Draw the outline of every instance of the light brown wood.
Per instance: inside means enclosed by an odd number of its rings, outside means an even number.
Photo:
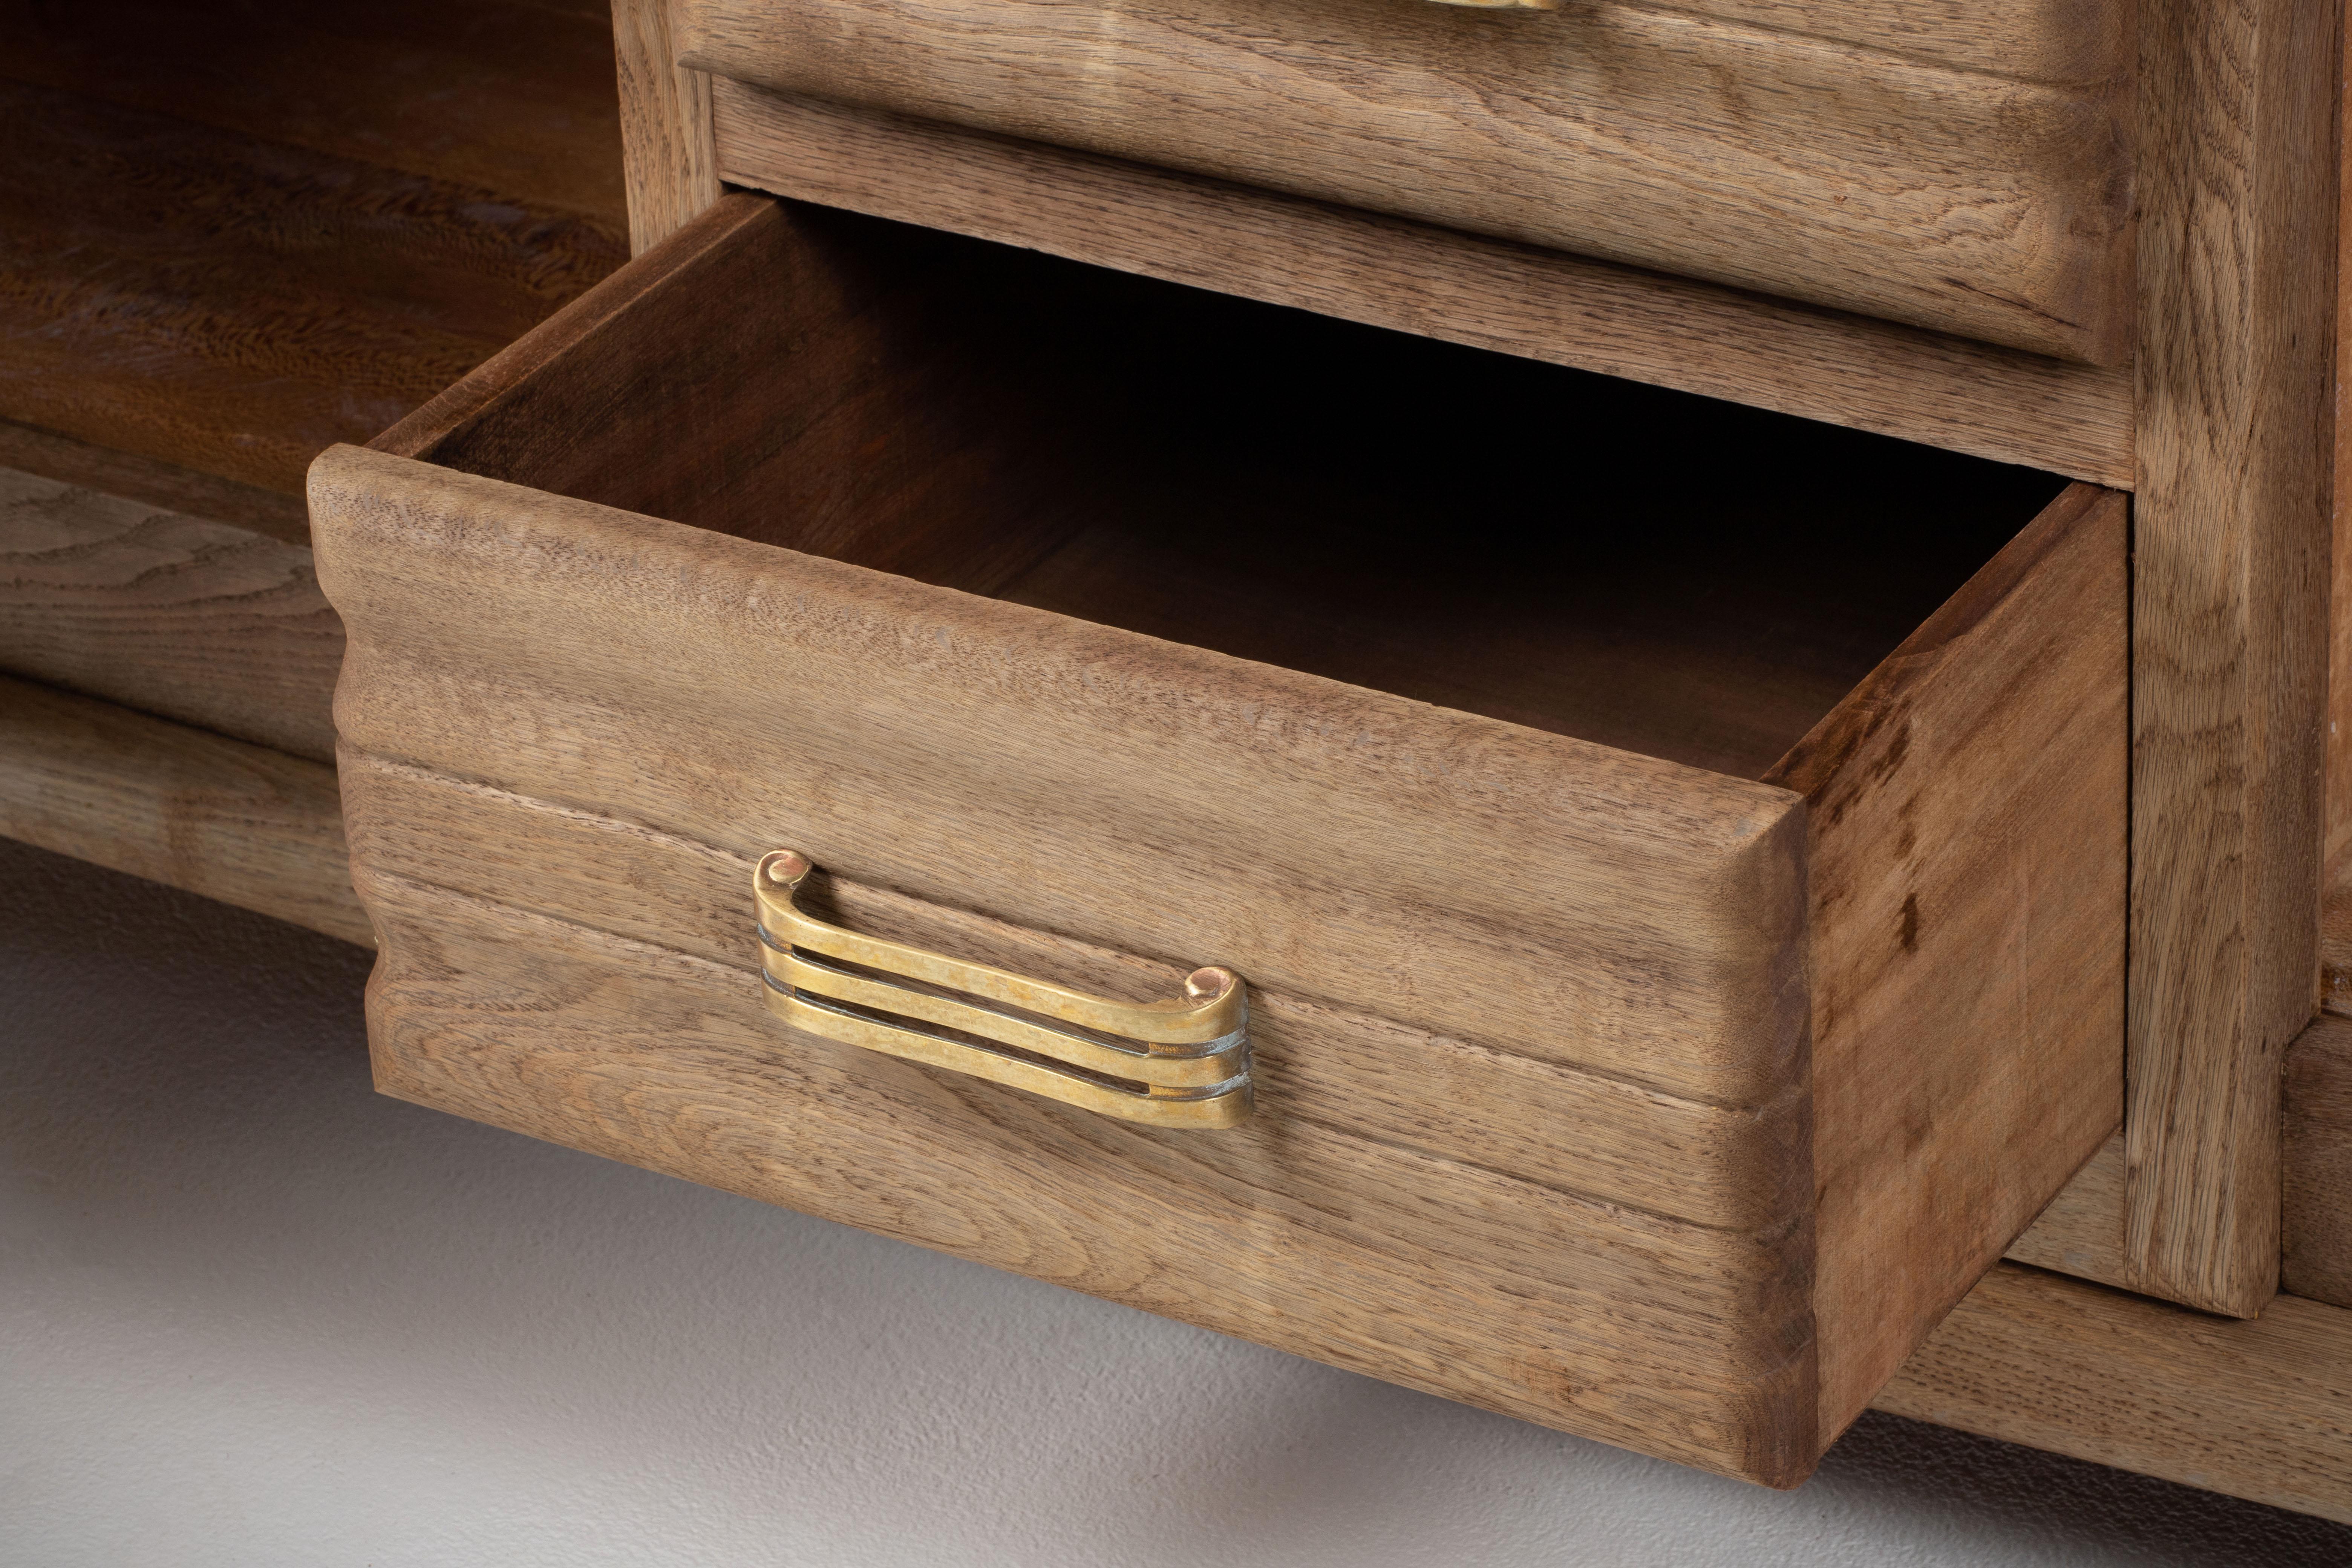
[[[2352,1308],[2352,1020],[2324,1016],[2307,1028],[2287,1054],[2284,1084],[2283,1288],[2301,1296]]]
[[[1118,633],[378,456],[337,450],[313,470],[326,584],[355,631],[339,720],[351,747],[484,780],[572,811],[620,797],[639,822],[748,863],[774,838],[807,846],[824,865],[1037,930],[1079,931],[1121,952],[1227,959],[1276,994],[1377,999],[1387,1020],[1513,1056],[1560,1058],[1552,1016],[1592,1017],[1654,1059],[1603,1050],[1586,1073],[1627,1077],[1643,1091],[1761,1109],[1801,1066],[1797,1016],[1769,975],[1796,962],[1793,799],[1722,780],[1721,802],[1595,773],[1642,761],[1364,693],[1336,711],[1317,682],[1173,648],[1176,668]],[[1115,1149],[1080,1165],[1086,1208],[1030,1218],[1034,1183],[985,1164],[967,1180],[1012,1226],[1010,1241],[928,1212],[921,1192],[949,1187],[905,1164],[889,1147],[810,1151],[813,1167],[757,1160],[814,1210],[873,1225],[878,1216],[808,1190],[824,1167],[860,1168],[915,1234],[998,1261],[1011,1246],[1030,1270],[1232,1329],[1274,1307],[1264,1336],[1359,1366],[1391,1361],[1440,1308],[1415,1296],[1471,1266],[1391,1263],[1375,1278],[1268,1233],[1272,1218],[1187,1202],[1149,1226],[1116,1194],[1132,1177]],[[1606,1342],[1559,1364],[1560,1329],[1536,1339],[1557,1380],[1531,1387],[1513,1363],[1416,1348],[1397,1374],[1528,1415],[1580,1424],[1579,1391],[1624,1410],[1597,1415],[1598,1429],[1766,1479],[1792,1480],[1810,1461],[1812,1412],[1789,1391],[1812,1384],[1804,1328],[1769,1312],[1738,1321],[1709,1285],[1683,1317],[1617,1319],[1586,1309],[1571,1320]],[[435,1082],[425,1058],[473,999],[551,970],[546,953],[428,911],[406,921],[384,903],[390,940],[426,967],[378,984],[374,1029],[397,1092],[744,1189],[782,1195],[768,1177],[669,1159],[670,1134],[608,1140],[545,1120],[561,1108],[489,1102],[495,1084]],[[795,1091],[769,1067],[784,1042],[747,1056],[767,1025],[749,967],[632,1024],[583,1014],[561,1035],[500,1026],[509,1072],[565,1045],[649,1030],[731,1079],[740,1061],[751,1075],[741,1131],[806,1124],[822,1104],[864,1126],[887,1109],[845,1089]],[[1568,945],[1631,977],[1658,968],[1631,944],[1706,942],[1675,965],[1748,979],[1740,1003],[1675,996],[1674,1040],[1639,1017],[1614,978],[1529,964],[1559,940],[1549,931],[1624,852],[1639,858],[1654,914],[1586,925]],[[1804,1275],[1803,1193],[1785,1146],[1743,1151],[1742,1177],[1788,1205],[1767,1226],[1703,1233],[1709,1249],[1736,1237],[1743,1290]],[[1476,777],[1492,829],[1459,822],[1441,857],[1376,805],[1381,773],[1403,765],[1444,820],[1471,809],[1446,779]],[[1285,802],[1281,783],[1236,779],[1230,758],[1244,734],[1308,751],[1275,773],[1314,782],[1312,810]],[[708,582],[646,619],[604,598],[614,550],[635,562],[625,581]],[[460,650],[450,625],[408,596],[425,570],[436,602],[478,623],[485,593],[499,600],[498,644]],[[621,663],[708,693],[669,734],[644,727],[676,698],[614,685]],[[458,539],[483,527],[575,564],[526,584],[503,544],[469,551]],[[585,955],[567,981],[694,962],[664,947]],[[1706,928],[1657,930],[1676,883],[1693,874],[1708,888]],[[1281,1276],[1245,1284],[1223,1259],[1236,1232],[1281,1253]],[[591,758],[669,777],[658,796],[576,766]],[[1065,1276],[1038,1249],[1057,1234],[1108,1273]],[[1496,796],[1540,757],[1557,803]],[[1223,1309],[1167,1298],[1149,1280],[1208,1282]],[[793,666],[790,681],[740,680],[744,612],[756,668]],[[845,734],[830,705],[858,690],[875,721]],[[559,614],[605,645],[590,662],[546,621]],[[528,704],[557,751],[532,746],[503,717]],[[1375,1324],[1334,1315],[1332,1290],[1381,1305]],[[1724,1279],[1726,1265],[1685,1254],[1666,1270]],[[919,1141],[936,1153],[976,1135],[959,1122]],[[1529,908],[1527,886],[1570,889],[1550,912]],[[1140,844],[1118,826],[1140,806],[1156,826]],[[364,789],[348,803],[363,837],[376,833]],[[1299,847],[1312,856],[1317,893],[1304,898]],[[1429,1152],[1475,1166],[1484,1145]],[[995,666],[1013,679],[974,688],[973,676]],[[1515,917],[1466,906],[1503,899]]]
[[[2005,1256],[2009,1260],[2112,1285],[2125,1286],[2130,1273],[2124,1251],[2126,1143],[2120,1132],[2104,1143]]]
[[[1777,1096],[1797,1066],[1801,1016],[1781,978],[1794,961],[1797,801],[1785,792],[853,567],[352,448],[335,448],[314,467],[311,496],[323,585],[352,632],[336,717],[345,744],[573,806],[626,799],[642,820],[749,858],[779,833],[841,875],[1129,952],[1235,963],[1258,986],[1317,996],[1377,998],[1396,1021],[1712,1101],[1754,1105]],[[566,716],[534,740],[461,707]],[[615,551],[635,562],[629,579],[681,585],[647,596],[606,568]],[[655,755],[678,773],[656,793],[635,782]],[[789,682],[730,676],[791,662]],[[1420,819],[1444,824],[1444,855],[1434,858]],[[545,550],[545,569],[518,574],[517,553]],[[836,705],[854,700],[868,716],[849,725]],[[1138,837],[1121,824],[1148,812],[1155,826]],[[1668,987],[1661,972],[1708,978]]]
[[[0,468],[0,668],[321,762],[333,760],[332,690],[344,644],[340,622],[318,589],[308,548],[223,523]]]
[[[2120,499],[1971,462],[1684,399],[1670,419],[1589,378],[743,195],[730,198],[364,451],[335,449],[311,473],[323,583],[353,630],[337,710],[358,859],[400,930],[374,1014],[380,1070],[399,1093],[744,1190],[813,1192],[811,1173],[681,1162],[672,1132],[597,1131],[524,1087],[593,1035],[584,985],[697,1066],[741,1085],[743,1128],[798,1123],[803,1092],[740,1058],[767,1015],[689,1029],[756,985],[746,876],[758,854],[787,840],[837,874],[846,917],[1079,984],[1220,961],[1249,975],[1268,1023],[1265,1138],[1302,1124],[1739,1240],[1778,1306],[1729,1319],[1710,1284],[1674,1322],[1683,1278],[1721,1279],[1713,1253],[1663,1259],[1597,1358],[1678,1366],[1638,1413],[1501,1381],[1491,1359],[1396,1365],[1402,1380],[1761,1479],[1788,1482],[2115,1124],[2121,1023],[2124,535]],[[1557,455],[1454,462],[1496,405],[1546,410],[1592,447],[1576,469],[1589,515],[1559,508]],[[443,1059],[456,1020],[515,991],[541,931],[579,955],[578,974]],[[1318,1307],[1259,1336],[1377,1369],[1403,1343]],[[1622,449],[1661,428],[1723,453],[1743,492],[1659,481]],[[1223,1261],[1114,1226],[1080,1233],[1088,1257],[1214,1279]],[[1402,441],[1365,354],[1462,412]],[[616,942],[711,987],[643,1013]],[[1887,569],[1886,499],[1955,510]],[[1419,545],[1454,509],[1485,521],[1461,572]],[[1976,983],[1927,1027],[1904,1009],[1949,967]],[[1769,768],[1799,795],[1661,757]],[[1623,646],[1673,679],[1617,692]],[[1283,1289],[1321,1292],[1350,1264],[1310,1261]],[[828,1092],[829,1110],[880,1137],[879,1108]],[[902,1157],[868,1150],[856,1162],[878,1184]],[[1302,1168],[1285,1202],[1337,1178]],[[1742,555],[1744,534],[1803,565]],[[1822,1060],[1854,1089],[1821,1097]]]
[[[2127,519],[2125,497],[2074,486],[1887,659],[1766,779],[1801,792],[1808,800],[1817,1260],[1814,1310],[1823,1342],[1823,1431],[1839,1431],[2121,1120],[2126,868]]]
[[[618,68],[622,137],[631,249],[640,256],[674,233],[719,198],[720,189],[712,147],[710,87],[704,73],[679,68],[672,34],[672,0],[612,0],[614,42]]]
[[[1800,1336],[1784,1349],[1748,1331],[1749,1300],[1801,1318],[1803,1307],[1751,1238],[1593,1204],[1310,1121],[1270,1120],[1193,1139],[1097,1118],[1011,1090],[791,1033],[741,999],[758,989],[756,974],[368,869],[362,877],[387,940],[368,1005],[379,1089],[614,1158],[655,1163],[695,1179],[1538,1420],[1570,1410],[1622,1440],[1666,1447],[1691,1462],[1790,1476],[1801,1446],[1724,1453],[1727,1441],[1753,1440],[1744,1401],[1763,1402],[1811,1373]],[[467,999],[494,986],[528,1012],[535,1026],[485,1033]],[[1726,1343],[1747,1345],[1727,1369]]]
[[[2128,489],[2134,479],[2132,377],[1885,322],[1099,157],[759,90],[721,79],[713,83],[719,162],[725,179],[768,191],[1370,324],[1706,395]]]
[[[2276,1287],[2280,1055],[2314,1012],[2323,817],[2335,233],[2336,12],[2326,0],[2273,0],[2245,7],[2188,0],[2143,0],[2138,443],[2135,552],[2132,980],[2126,1245],[2135,1289],[2220,1312],[2255,1313]]]
[[[300,499],[40,429],[0,421],[0,467],[112,496],[234,526],[288,543],[308,547],[308,510]]]
[[[0,835],[257,911],[363,945],[373,945],[372,929],[352,889],[333,768],[34,683],[0,677]]]
[[[2352,1523],[2352,1311],[2285,1295],[2272,1300],[2258,1321],[2233,1321],[2017,1265],[2004,1265],[1987,1276],[1875,1400],[1882,1410],[2289,1509]]]
[[[1876,316],[2090,363],[2120,363],[2131,350],[2129,68],[2120,28],[2101,29],[2111,52],[2063,83],[2027,81],[1608,0],[1536,16],[1424,5],[1366,6],[1354,0],[1291,0],[1276,15],[1251,0],[1128,0],[1113,7],[1012,0],[671,0],[680,65],[761,86],[1084,150]]]

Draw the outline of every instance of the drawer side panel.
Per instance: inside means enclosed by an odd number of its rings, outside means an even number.
[[[1897,651],[1791,755],[1776,776],[1806,793],[1811,811],[1817,1217],[1824,1436],[1837,1433],[2119,1124],[2122,1113],[2127,770],[2127,510],[2121,494],[2073,487]]]

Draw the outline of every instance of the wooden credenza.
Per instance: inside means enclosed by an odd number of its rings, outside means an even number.
[[[929,1245],[1675,1460],[1789,1486],[1868,1404],[2347,1518],[2352,1445],[2331,1408],[2351,1367],[2340,1048],[2321,1026],[2321,886],[2346,834],[2328,740],[2336,180],[2334,11],[1973,5],[1899,24],[1856,6],[1127,8],[623,0],[614,12],[633,260],[600,282],[512,257],[545,304],[380,436],[358,415],[310,469],[310,555],[267,476],[120,425],[15,405],[13,561],[5,824],[13,834],[380,943],[370,1035],[386,1091]],[[1240,977],[1250,1019],[1199,1091],[1150,1088],[1171,1058],[1030,1002],[1148,1023],[1201,964]],[[914,991],[760,933],[753,868],[800,851],[816,927],[931,967]],[[323,686],[341,652],[339,784],[324,765]]]

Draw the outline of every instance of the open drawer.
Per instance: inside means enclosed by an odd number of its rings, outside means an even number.
[[[1772,1484],[1791,1484],[2119,1120],[2125,887],[2126,516],[2122,497],[2031,472],[814,208],[732,195],[374,444],[330,450],[310,471],[320,577],[351,636],[336,707],[355,879],[383,942],[369,1016],[379,1087],[404,1098],[946,1250],[1568,1430]],[[875,938],[940,953],[945,990],[1051,1014],[1045,992],[995,992],[975,963],[1127,1005],[1175,999],[1196,965],[1223,964],[1245,985],[1253,1110],[1223,1126],[1158,1125],[961,1069],[954,1053],[917,1062],[829,1023],[793,1027],[775,979],[798,918],[852,944],[819,955],[873,980]],[[753,868],[787,847],[815,864],[796,890],[762,886],[769,942],[755,931]]]

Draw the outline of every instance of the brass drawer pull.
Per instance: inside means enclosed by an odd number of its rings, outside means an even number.
[[[1201,968],[1186,978],[1184,999],[1137,1004],[1108,1000],[995,968],[843,930],[799,910],[794,897],[814,866],[796,851],[780,850],[763,857],[753,875],[769,1010],[802,1030],[833,1040],[970,1074],[1113,1116],[1163,1127],[1215,1128],[1236,1125],[1253,1110],[1245,985],[1240,976],[1224,968]]]

